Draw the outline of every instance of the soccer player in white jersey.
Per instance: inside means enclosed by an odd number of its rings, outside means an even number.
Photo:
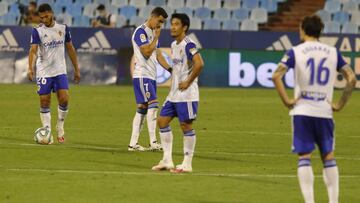
[[[161,7],[157,7],[152,10],[151,15],[147,21],[142,25],[136,28],[132,37],[132,43],[134,52],[135,62],[134,70],[132,72],[134,90],[137,106],[137,110],[133,122],[131,139],[128,148],[129,151],[145,151],[145,148],[138,144],[139,136],[146,116],[150,141],[149,150],[161,150],[161,145],[157,142],[156,135],[156,122],[158,107],[156,80],[156,64],[158,63],[170,72],[172,69],[163,56],[159,48],[159,39],[161,27],[168,16],[165,10]]]
[[[76,51],[73,46],[69,29],[66,25],[58,24],[53,18],[53,11],[49,4],[41,4],[38,9],[39,14],[42,24],[32,30],[31,41],[31,45],[29,53],[29,58],[28,77],[31,82],[34,77],[34,70],[33,72],[34,61],[36,58],[36,77],[38,89],[37,93],[40,95],[40,116],[43,127],[49,127],[51,130],[51,116],[50,111],[51,91],[56,92],[58,103],[58,118],[56,127],[57,133],[57,139],[59,143],[64,143],[64,122],[65,118],[68,113],[68,102],[69,98],[68,87],[68,83],[65,59],[65,46],[74,67],[74,80],[77,84],[80,80],[80,72],[78,67]]]
[[[171,29],[170,27],[171,36],[176,40],[171,44],[173,68],[171,89],[158,119],[158,123],[160,130],[160,136],[163,149],[163,157],[159,164],[153,167],[152,170],[168,170],[179,173],[184,172],[192,172],[192,160],[194,153],[196,138],[192,123],[196,119],[199,99],[198,77],[204,65],[204,63],[200,54],[197,49],[196,45],[186,34],[190,25],[189,17],[185,14],[173,14],[171,18]],[[173,136],[172,131],[169,125],[174,117],[178,117],[183,134],[183,140],[184,144],[183,148],[184,152],[184,158],[182,164],[178,165],[174,168],[172,157],[172,152]]]
[[[317,144],[324,166],[323,173],[324,182],[327,188],[330,203],[337,203],[339,194],[339,174],[333,151],[334,151],[334,132],[333,111],[340,111],[346,104],[356,83],[356,78],[350,66],[346,63],[338,50],[334,47],[329,46],[319,42],[318,39],[324,26],[319,16],[310,16],[303,19],[300,28],[300,37],[303,42],[289,50],[283,58],[273,76],[274,83],[284,105],[290,109],[290,114],[292,118],[293,142],[292,151],[298,154],[298,167],[297,174],[303,196],[306,203],[314,203],[314,197],[313,187],[314,183],[314,177],[311,165],[311,154]],[[289,68],[294,70],[295,78],[294,99],[289,99],[286,93],[282,80],[282,78]],[[346,86],[339,101],[335,103],[332,102],[334,85],[338,72],[342,74],[346,81]]]

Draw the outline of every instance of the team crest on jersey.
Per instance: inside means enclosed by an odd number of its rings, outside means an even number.
[[[197,49],[196,48],[192,48],[188,51],[193,55],[195,55],[197,53]]]
[[[140,39],[142,43],[145,42],[146,42],[146,38],[145,34],[141,34],[140,37]]]
[[[63,35],[63,34],[60,30],[58,33],[60,37]]]
[[[150,92],[146,92],[145,95],[148,99],[150,98],[151,94]]]

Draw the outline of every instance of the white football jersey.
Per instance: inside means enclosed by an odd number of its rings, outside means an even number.
[[[332,118],[332,109],[331,105],[333,97],[333,92],[335,80],[338,74],[338,70],[344,67],[346,63],[338,50],[334,47],[332,47],[317,41],[308,41],[294,47],[288,51],[280,62],[289,68],[294,68],[295,81],[294,94],[294,98],[301,98],[290,112],[290,115],[301,115],[324,118]]]
[[[185,37],[179,44],[175,40],[171,45],[172,58],[173,66],[172,77],[172,81],[171,88],[167,100],[173,102],[182,102],[199,101],[199,97],[198,78],[195,79],[188,89],[184,90],[185,91],[180,91],[178,87],[180,82],[185,81],[192,72],[193,64],[192,60],[194,55],[198,53],[198,51],[195,44],[189,37]]]
[[[36,77],[52,77],[63,74],[67,73],[65,58],[65,43],[71,42],[71,35],[69,30],[67,26],[63,24],[59,24],[55,22],[54,27],[47,27],[42,24],[32,30],[31,40],[30,44],[37,44],[38,48],[36,64]]]
[[[156,68],[157,60],[156,51],[155,49],[149,58],[144,57],[139,48],[143,45],[152,43],[154,39],[154,31],[146,26],[145,24],[141,25],[141,26],[137,27],[132,36],[132,42],[134,53],[135,63],[133,75],[133,78],[148,78],[154,80],[156,80]],[[159,43],[157,43],[157,48],[159,47]]]

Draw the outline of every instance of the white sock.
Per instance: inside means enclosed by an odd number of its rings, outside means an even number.
[[[297,169],[299,183],[300,183],[301,192],[302,192],[305,203],[314,203],[314,188],[313,190],[314,184],[314,176],[312,168],[310,159],[300,159],[298,165],[298,171]]]
[[[151,144],[157,141],[156,136],[156,132],[157,114],[158,108],[149,108],[147,114],[147,123],[149,135],[150,140],[150,144]]]
[[[64,135],[64,122],[66,117],[68,113],[68,109],[67,106],[63,107],[59,105],[58,108],[58,118],[57,122],[58,134],[59,132],[58,136],[60,136],[60,137]]]
[[[160,135],[161,143],[163,150],[163,161],[166,162],[172,162],[172,151],[173,135],[170,126],[164,128],[160,128]]]
[[[196,141],[196,137],[195,132],[194,130],[190,130],[192,131],[184,132],[183,143],[184,144],[183,148],[184,152],[184,156],[183,165],[190,166],[191,168],[192,164],[192,158],[193,158]]]
[[[334,160],[327,160],[329,161],[325,161],[324,165],[323,174],[323,178],[328,191],[329,203],[338,203],[339,195],[339,175],[338,168],[336,165],[336,161]]]
[[[129,146],[135,146],[138,142],[139,137],[144,121],[146,114],[146,110],[140,113],[138,112],[137,111],[133,120],[132,133],[130,142]]]
[[[48,126],[50,130],[51,128],[51,117],[50,108],[40,108],[40,116],[42,124],[43,128],[44,127]]]

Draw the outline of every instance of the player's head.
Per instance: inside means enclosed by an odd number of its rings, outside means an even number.
[[[100,16],[105,17],[107,13],[106,10],[105,6],[102,4],[101,4],[97,7],[97,11],[98,11]]]
[[[160,28],[161,28],[165,21],[165,20],[168,16],[168,15],[164,9],[160,7],[157,7],[153,9],[151,13],[151,17],[150,17],[148,22],[151,29]]]
[[[324,25],[320,17],[316,15],[312,15],[314,16],[308,16],[304,18],[301,24],[300,29],[300,37],[301,41],[304,41],[306,37],[310,37],[318,39],[319,38],[324,27]]]
[[[45,3],[46,4],[41,4],[38,9],[38,11],[41,23],[48,27],[49,26],[53,23],[53,11],[50,5]]]
[[[35,1],[31,1],[30,3],[29,1],[28,10],[30,12],[35,12],[37,8],[37,3]]]
[[[173,13],[171,17],[171,26],[170,28],[171,36],[175,38],[183,34],[185,35],[188,30],[190,26],[190,20],[188,16],[186,14],[182,13]]]

